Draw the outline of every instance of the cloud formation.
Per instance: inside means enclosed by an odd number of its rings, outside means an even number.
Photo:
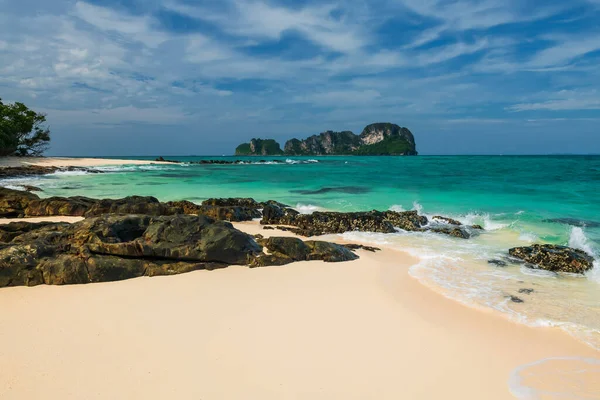
[[[22,2],[2,2],[0,25],[0,94],[4,101],[22,101],[47,112],[55,135],[54,154],[125,154],[115,150],[115,137],[132,146],[139,145],[136,154],[156,154],[163,151],[166,138],[175,132],[181,144],[169,142],[171,152],[189,154],[190,146],[199,148],[192,153],[230,153],[238,142],[253,136],[271,136],[282,141],[293,136],[305,136],[329,129],[358,131],[369,122],[384,120],[406,125],[416,132],[422,153],[493,152],[514,151],[495,142],[499,132],[523,137],[537,134],[531,122],[558,136],[571,121],[581,131],[581,152],[600,151],[595,124],[600,115],[600,29],[596,22],[600,16],[600,2],[592,0],[522,2],[517,0],[342,0],[332,1],[300,0],[167,0],[122,2],[115,0],[29,0]],[[557,149],[525,148],[522,152],[553,152]],[[455,139],[446,144],[450,129]]]

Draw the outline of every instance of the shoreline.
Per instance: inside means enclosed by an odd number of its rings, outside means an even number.
[[[197,271],[175,276],[131,279],[125,281],[65,286],[12,287],[0,289],[0,304],[11,304],[0,325],[0,336],[13,345],[0,351],[0,369],[11,372],[0,376],[0,398],[106,398],[122,396],[153,398],[251,398],[278,399],[287,397],[316,399],[347,398],[412,398],[511,399],[507,381],[516,367],[550,357],[569,356],[599,358],[599,353],[556,328],[535,328],[515,323],[499,313],[475,309],[446,298],[409,275],[408,269],[418,261],[405,253],[385,248],[376,253],[359,250],[359,260],[330,264],[319,261],[297,262],[285,266],[250,269],[238,266],[212,271]],[[289,232],[265,230],[254,221],[234,223],[236,228],[254,236],[296,236]],[[540,378],[536,385],[552,387],[552,379]],[[326,241],[345,242],[339,235],[326,235]],[[588,389],[600,389],[592,380]],[[50,217],[55,221],[65,217]]]
[[[168,164],[168,162],[155,161],[151,160],[110,159],[96,158],[80,158],[58,157],[0,157],[0,168],[31,167],[31,166],[42,167],[52,167],[56,168],[67,167],[92,167],[118,165],[138,165],[161,164]]]

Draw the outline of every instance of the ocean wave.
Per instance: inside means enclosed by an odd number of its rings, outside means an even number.
[[[310,204],[304,204],[298,203],[294,208],[294,209],[302,214],[311,214],[316,211],[325,211],[325,209],[321,207]]]
[[[388,209],[391,211],[398,212],[402,212],[406,211],[402,205],[393,205]]]
[[[506,228],[510,226],[510,224],[497,221],[493,220],[489,213],[480,214],[476,213],[470,213],[461,217],[456,217],[459,221],[466,225],[473,225],[478,224],[482,226],[486,231],[493,231],[500,230]]]
[[[48,175],[65,176],[79,176],[86,175],[90,174],[90,172],[83,170],[71,170],[73,171],[65,170],[59,170]]]

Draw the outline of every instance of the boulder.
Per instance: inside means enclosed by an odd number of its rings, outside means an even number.
[[[252,267],[257,267],[271,265],[284,265],[296,261],[300,261],[321,260],[327,262],[340,262],[354,260],[359,257],[345,246],[323,241],[303,241],[297,238],[291,237],[271,237],[267,239],[258,239],[258,242],[268,250],[270,254],[263,254],[253,259],[250,265]]]
[[[454,225],[462,225],[462,223],[461,222],[451,218],[442,216],[435,216],[431,218],[433,219],[433,220],[442,222],[447,224]]]
[[[557,272],[583,273],[593,268],[594,258],[581,250],[559,245],[541,244],[535,244],[531,246],[513,248],[508,251],[510,255],[545,270]]]
[[[38,200],[40,198],[35,194],[24,191],[20,191],[4,188],[0,188],[0,218],[22,218],[25,214],[25,210],[30,202]]]

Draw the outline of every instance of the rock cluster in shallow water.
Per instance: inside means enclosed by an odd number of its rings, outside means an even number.
[[[557,272],[564,272],[581,274],[593,268],[594,259],[584,251],[564,246],[547,244],[535,244],[531,246],[519,247],[509,249],[509,254],[513,257],[523,260],[545,270]]]

